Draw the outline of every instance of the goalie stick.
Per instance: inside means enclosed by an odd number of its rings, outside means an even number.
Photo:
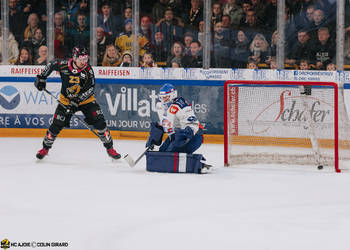
[[[124,160],[127,162],[130,167],[134,167],[141,159],[148,151],[153,149],[154,147],[153,143],[152,145],[149,146],[136,160],[135,162],[132,157],[128,154],[124,156]]]
[[[94,134],[98,137],[99,137],[97,133],[90,128],[86,122],[81,119],[81,118],[74,114],[71,115],[73,116],[79,120],[82,124]],[[49,91],[45,88],[43,90],[48,94],[54,98],[58,103],[61,106],[66,110],[68,108],[63,104]]]

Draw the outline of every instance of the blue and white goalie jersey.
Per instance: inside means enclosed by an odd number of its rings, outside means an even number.
[[[179,97],[174,100],[172,104],[168,107],[164,105],[159,101],[156,106],[160,122],[160,125],[162,125],[165,132],[170,136],[175,132],[175,129],[183,129],[189,126],[192,130],[195,135],[199,129],[204,129],[196,117],[190,105],[186,102],[184,98]]]

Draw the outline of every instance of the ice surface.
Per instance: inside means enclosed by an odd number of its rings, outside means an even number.
[[[246,166],[223,168],[223,145],[204,144],[200,151],[217,168],[210,174],[203,175],[189,174],[165,174],[145,172],[145,158],[133,168],[128,167],[126,163],[112,163],[98,139],[66,139],[58,138],[48,157],[38,164],[35,159],[35,153],[41,146],[42,138],[0,138],[1,161],[0,166],[0,240],[6,238],[13,242],[69,242],[69,247],[60,249],[89,250],[103,249],[110,250],[234,250],[293,250],[297,249],[338,250],[350,250],[350,173],[338,174],[327,170],[319,171],[314,167],[305,169],[282,166]],[[144,149],[144,141],[115,141],[116,150],[124,155],[128,153],[135,159]]]

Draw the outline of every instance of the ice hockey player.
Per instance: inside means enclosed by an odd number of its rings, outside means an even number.
[[[52,123],[47,131],[43,141],[43,148],[39,150],[36,156],[38,159],[42,159],[47,155],[57,136],[64,127],[69,127],[71,118],[75,112],[80,111],[84,114],[85,120],[89,125],[93,125],[95,129],[97,129],[99,137],[107,151],[108,155],[114,159],[118,159],[122,156],[113,149],[113,141],[109,129],[107,128],[105,119],[102,111],[94,96],[95,85],[95,81],[93,69],[88,63],[88,54],[86,48],[73,47],[72,56],[68,61],[62,60],[55,60],[49,63],[40,75],[37,75],[34,85],[40,92],[46,88],[46,78],[55,70],[60,73],[62,84],[59,100],[63,105],[58,105],[55,112]]]
[[[152,145],[160,146],[159,151],[150,151],[146,154],[147,160],[147,170],[159,172],[180,172],[201,173],[208,172],[210,165],[203,163],[205,160],[201,154],[192,154],[202,145],[203,139],[203,127],[196,117],[191,107],[184,98],[177,96],[177,91],[173,85],[166,83],[160,89],[159,96],[160,102],[157,103],[157,112],[159,117],[160,123],[156,122],[151,122],[151,132],[145,147],[152,147]],[[163,132],[167,133],[167,138],[162,145]]]

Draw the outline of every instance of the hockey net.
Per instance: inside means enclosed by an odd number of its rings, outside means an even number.
[[[350,168],[350,124],[346,111],[342,92],[338,90],[337,83],[327,82],[245,81],[227,81],[224,88],[225,102],[224,106],[225,152],[225,165],[252,164],[284,164],[332,167],[338,172]]]

